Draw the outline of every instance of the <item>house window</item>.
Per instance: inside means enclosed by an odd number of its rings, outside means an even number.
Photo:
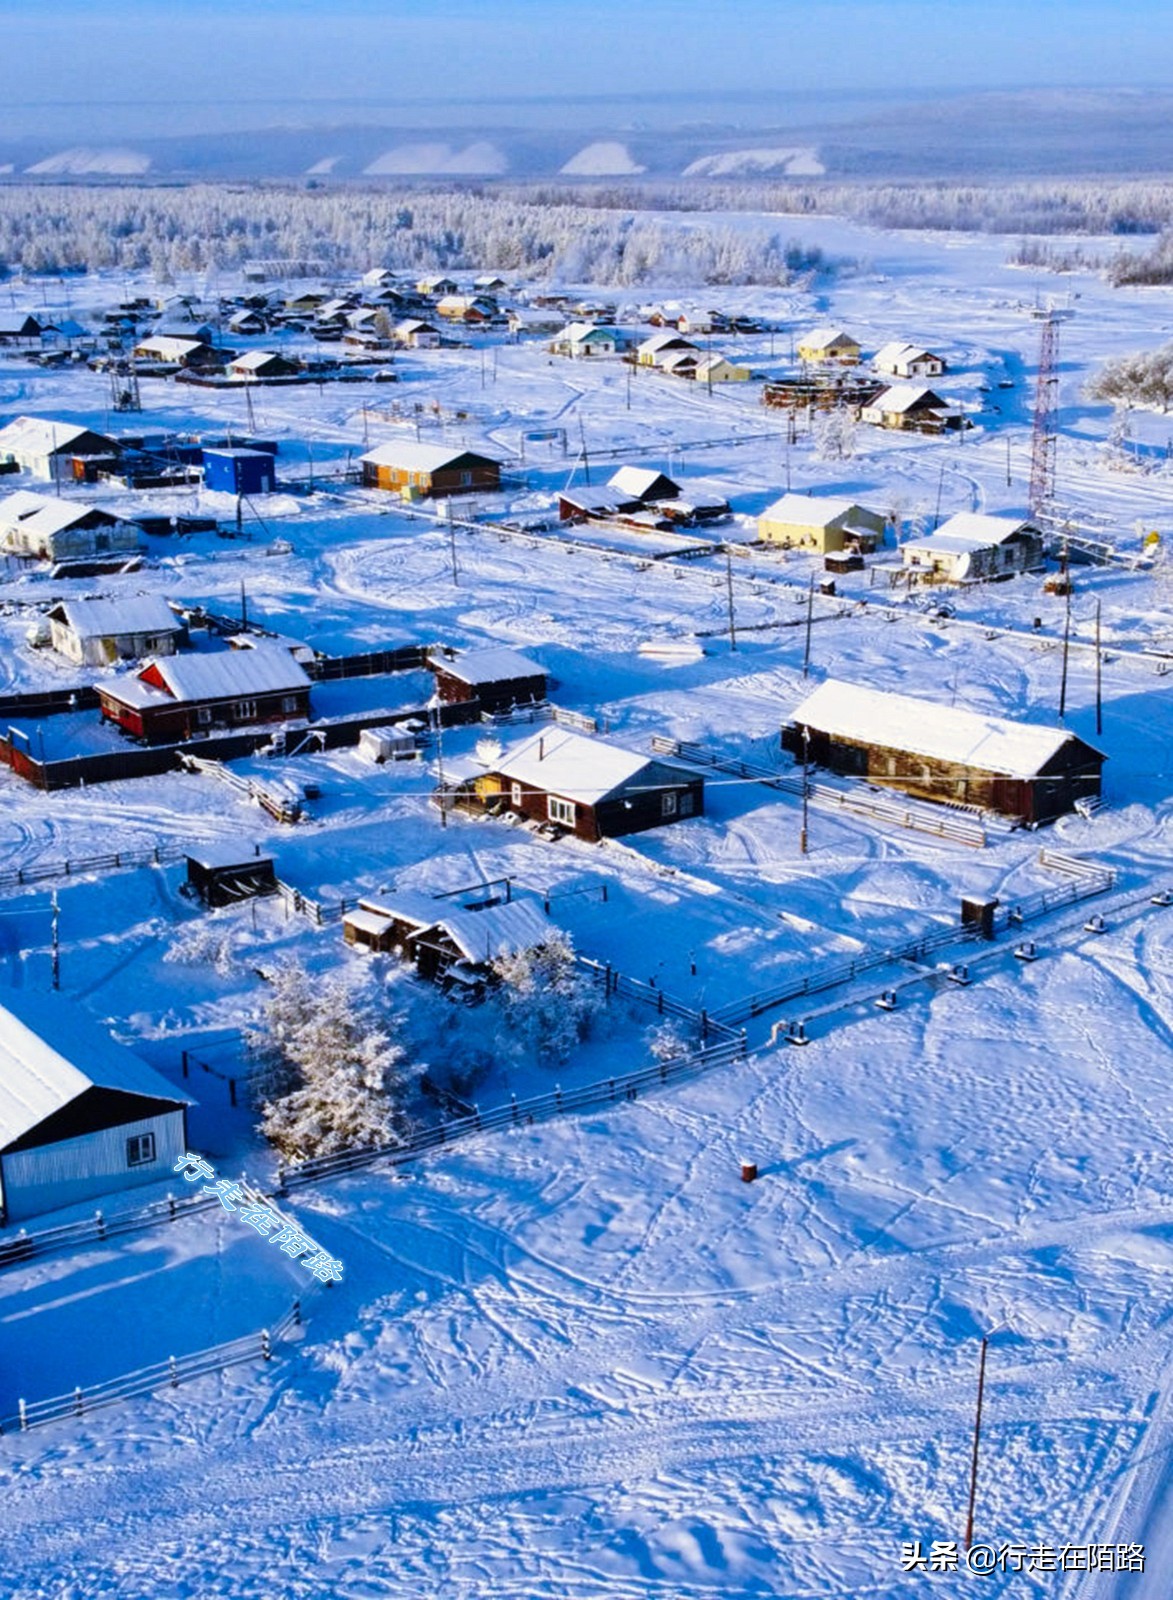
[[[127,1167],[133,1167],[151,1163],[156,1159],[155,1134],[149,1132],[129,1137],[126,1142],[127,1146]]]
[[[283,697],[281,704],[282,711],[286,713],[294,713],[298,708],[298,701],[297,697],[293,695]]]
[[[550,795],[547,802],[548,808],[548,816],[550,820],[568,827],[574,828],[576,813],[575,804]]]
[[[462,471],[460,475],[460,482],[462,487],[468,487],[472,486],[473,480],[473,474],[469,471]]]
[[[212,721],[212,711],[210,707],[197,707],[195,714],[195,721],[197,725],[204,726],[210,725]]]
[[[511,803],[515,808],[520,809],[522,804],[522,785],[516,781],[511,784]]]
[[[234,710],[234,717],[239,720],[247,720],[255,718],[257,711],[256,700],[244,700],[236,703]]]
[[[694,794],[690,791],[684,791],[679,798],[679,815],[683,817],[692,815],[694,811]]]
[[[661,797],[661,813],[663,817],[676,816],[678,808],[678,795],[673,792],[664,792]]]

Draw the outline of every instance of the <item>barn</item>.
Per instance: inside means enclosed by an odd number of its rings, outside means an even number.
[[[171,655],[188,643],[187,628],[161,596],[139,595],[116,599],[67,600],[58,603],[48,613],[52,649],[81,665],[102,666],[120,660],[138,660],[152,654]]]
[[[123,1046],[113,1041],[87,1014],[57,994],[43,995],[5,993],[0,1009],[0,1221],[14,1222],[168,1176],[186,1149],[186,1108],[193,1102]]]
[[[135,554],[142,544],[139,528],[110,512],[83,502],[74,502],[21,490],[0,499],[0,547],[13,554],[53,561],[75,560],[93,556]]]
[[[1078,800],[1099,797],[1104,755],[1069,730],[1030,724],[828,679],[797,707],[781,733],[784,748],[830,770],[932,800],[955,803],[993,811],[1032,824],[1048,822],[1072,810]]]
[[[401,493],[438,497],[499,489],[501,462],[472,451],[405,441],[394,441],[370,451],[361,458],[364,485]]]
[[[428,663],[435,677],[436,692],[442,705],[477,701],[483,710],[490,712],[505,711],[516,705],[542,703],[547,697],[548,676],[544,667],[505,646],[465,652],[452,658],[441,652],[433,653]]]
[[[276,490],[274,455],[269,451],[240,447],[204,448],[202,453],[204,485],[207,489],[241,495],[269,494]]]
[[[119,448],[115,441],[82,425],[46,418],[20,416],[0,430],[0,462],[10,462],[35,477],[51,483],[74,477],[73,458],[118,455]]]
[[[514,812],[531,821],[565,830],[588,842],[630,834],[703,813],[703,779],[694,773],[555,725],[515,742],[488,758],[448,763],[440,802],[482,813]]]
[[[268,641],[250,648],[149,659],[138,673],[96,684],[103,717],[116,722],[125,733],[149,743],[183,740],[216,727],[244,726],[308,717],[310,680],[287,649]]]

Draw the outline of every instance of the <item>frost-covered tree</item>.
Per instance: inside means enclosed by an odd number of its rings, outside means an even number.
[[[359,987],[340,978],[313,979],[293,963],[274,972],[259,1024],[247,1032],[246,1039],[260,1061],[261,1131],[286,1156],[301,1160],[363,1145],[397,1143],[403,1132],[400,1105],[410,1073],[403,1050],[390,1036],[391,1016],[364,996]]]
[[[817,458],[824,461],[844,460],[853,458],[856,452],[856,420],[853,412],[845,407],[838,407],[828,412],[818,413],[813,426],[814,451]]]
[[[1150,352],[1130,352],[1106,362],[1087,384],[1086,393],[1089,398],[1110,403],[1119,408],[1140,406],[1167,411],[1173,403],[1173,342]]]
[[[492,967],[501,985],[495,1001],[504,1013],[502,1036],[523,1053],[536,1054],[541,1061],[552,1066],[565,1062],[574,1046],[587,1036],[602,1004],[595,985],[577,965],[571,943],[563,933],[555,931],[541,947],[497,958]]]

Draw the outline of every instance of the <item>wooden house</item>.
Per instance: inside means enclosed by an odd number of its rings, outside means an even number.
[[[451,657],[437,650],[430,656],[428,664],[435,676],[436,692],[441,704],[449,704],[476,701],[484,711],[493,713],[507,710],[515,706],[542,703],[547,697],[548,675],[544,667],[517,652],[503,646],[463,652]]]
[[[129,1050],[112,1039],[85,1011],[59,994],[37,995],[26,990],[6,992],[0,1010],[0,1221],[11,1223],[168,1177],[186,1149],[186,1109],[193,1102]]]
[[[655,469],[626,465],[617,469],[608,481],[607,488],[619,497],[619,506],[623,508],[676,497],[680,492],[680,486],[666,474]]]
[[[658,362],[659,369],[668,376],[691,380],[695,378],[701,359],[700,353],[694,350],[673,350],[665,353]]]
[[[500,486],[500,462],[477,452],[399,440],[380,446],[361,457],[364,485],[404,494],[437,497],[498,490]]]
[[[101,556],[133,555],[139,551],[142,541],[139,529],[111,512],[90,504],[41,495],[21,490],[0,499],[0,548],[12,554],[58,562]]]
[[[894,341],[883,346],[872,359],[872,364],[877,372],[903,379],[913,379],[941,376],[946,370],[946,361],[938,355],[917,345]]]
[[[1068,730],[1035,725],[828,679],[796,707],[782,733],[784,748],[830,770],[931,800],[980,807],[1030,823],[1045,823],[1072,810],[1078,800],[1100,796],[1103,754]]]
[[[173,655],[188,643],[188,628],[160,596],[138,595],[107,599],[65,600],[57,603],[48,613],[52,649],[79,664],[94,666],[109,665],[120,660],[139,660],[151,655]]]
[[[477,293],[492,295],[507,288],[507,281],[498,275],[490,273],[478,276],[473,280],[473,288]]]
[[[697,353],[698,347],[688,339],[678,332],[662,331],[642,341],[636,348],[637,363],[642,366],[654,367],[661,364],[664,357],[671,352],[686,351]]]
[[[154,365],[171,367],[179,370],[216,365],[222,356],[203,340],[186,337],[153,334],[135,346],[134,355],[136,360]]]
[[[555,930],[534,899],[503,899],[474,909],[408,891],[359,901],[359,907],[343,916],[344,942],[358,949],[393,954],[415,966],[420,976],[448,987],[481,988],[492,980],[493,963],[503,957],[538,949],[550,942]]]
[[[945,400],[929,387],[922,385],[897,385],[888,388],[860,409],[861,421],[887,429],[935,433],[964,426],[964,418],[958,407]]]
[[[848,499],[816,496],[793,493],[784,496],[766,509],[758,519],[758,538],[767,543],[780,545],[785,548],[810,549],[824,555],[850,550],[867,552],[875,548],[882,538],[885,526],[884,517]]]
[[[52,325],[30,313],[8,310],[0,312],[0,344],[19,345],[37,343],[41,340],[43,333],[51,331]]]
[[[840,328],[822,326],[812,330],[800,338],[797,344],[797,353],[800,360],[809,363],[833,362],[842,365],[856,365],[861,359],[861,346],[857,340]]]
[[[19,469],[45,481],[58,482],[74,476],[73,461],[86,458],[116,456],[120,449],[115,441],[83,425],[46,418],[20,416],[0,430],[0,462],[14,462]]]
[[[962,582],[994,579],[1042,567],[1044,559],[1044,540],[1042,532],[1028,520],[965,511],[950,518],[928,537],[911,540],[901,546],[901,561],[912,578],[925,581]]]
[[[97,684],[103,718],[114,722],[127,734],[148,743],[182,741],[215,728],[246,726],[308,717],[310,708],[310,679],[286,648],[267,642],[246,650],[231,650],[149,659],[137,673]]]
[[[441,297],[436,303],[435,309],[437,315],[451,321],[467,325],[486,325],[499,315],[496,302],[483,295],[472,296],[457,294],[449,294]]]
[[[456,281],[444,275],[431,275],[420,279],[416,285],[417,292],[424,296],[435,298],[457,293],[459,287]]]
[[[440,803],[488,813],[512,812],[530,821],[567,831],[587,842],[620,836],[671,823],[703,813],[703,778],[684,769],[554,725],[520,739],[496,753],[446,765],[445,789],[438,797]]]
[[[567,356],[573,359],[585,359],[616,356],[623,347],[623,338],[616,329],[589,322],[571,322],[554,337],[549,347],[551,353]]]
[[[227,366],[227,375],[232,381],[253,382],[296,376],[302,370],[299,362],[276,352],[263,350],[250,350],[235,357]]]
[[[698,364],[693,375],[697,383],[709,385],[717,383],[738,382],[745,382],[750,379],[751,373],[749,368],[733,362],[723,355],[715,352],[702,358]]]
[[[235,337],[254,337],[263,336],[268,330],[268,321],[256,308],[245,307],[232,314],[228,319],[227,326],[229,334]]]
[[[441,340],[440,332],[435,326],[422,319],[408,318],[397,323],[393,330],[393,336],[397,342],[406,347],[421,349],[431,349],[439,347]]]

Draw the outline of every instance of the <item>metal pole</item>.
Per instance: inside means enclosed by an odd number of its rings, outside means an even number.
[[[1066,558],[1064,566],[1066,593],[1066,602],[1059,706],[1059,720],[1062,725],[1065,716],[1067,689],[1071,604],[1071,584],[1069,574],[1066,573]]]
[[[453,585],[458,585],[459,580],[457,562],[453,505],[451,495],[448,496],[448,504],[449,536],[452,577]]]
[[[808,818],[809,796],[809,744],[810,732],[809,727],[804,725],[802,730],[803,746],[802,818],[800,838],[800,852],[805,856],[808,852]]]
[[[805,644],[802,675],[804,679],[808,677],[811,651],[811,641],[813,618],[814,575],[812,572],[809,584],[805,634]]]
[[[727,543],[726,547],[727,569],[727,595],[730,643],[731,651],[737,651],[737,644],[735,626],[734,597],[731,556],[731,548]]]
[[[1103,729],[1102,718],[1102,665],[1101,642],[1101,601],[1097,597],[1095,624],[1095,655],[1096,669],[1095,680],[1096,702],[1096,730],[1097,736],[1101,734]]]
[[[52,990],[60,990],[59,920],[59,906],[55,889],[52,895]]]
[[[988,1341],[988,1336],[983,1336],[981,1343],[978,1386],[971,1463],[971,1476],[965,1542],[967,1552],[972,1545],[978,1462],[984,1391],[984,1386]]]

